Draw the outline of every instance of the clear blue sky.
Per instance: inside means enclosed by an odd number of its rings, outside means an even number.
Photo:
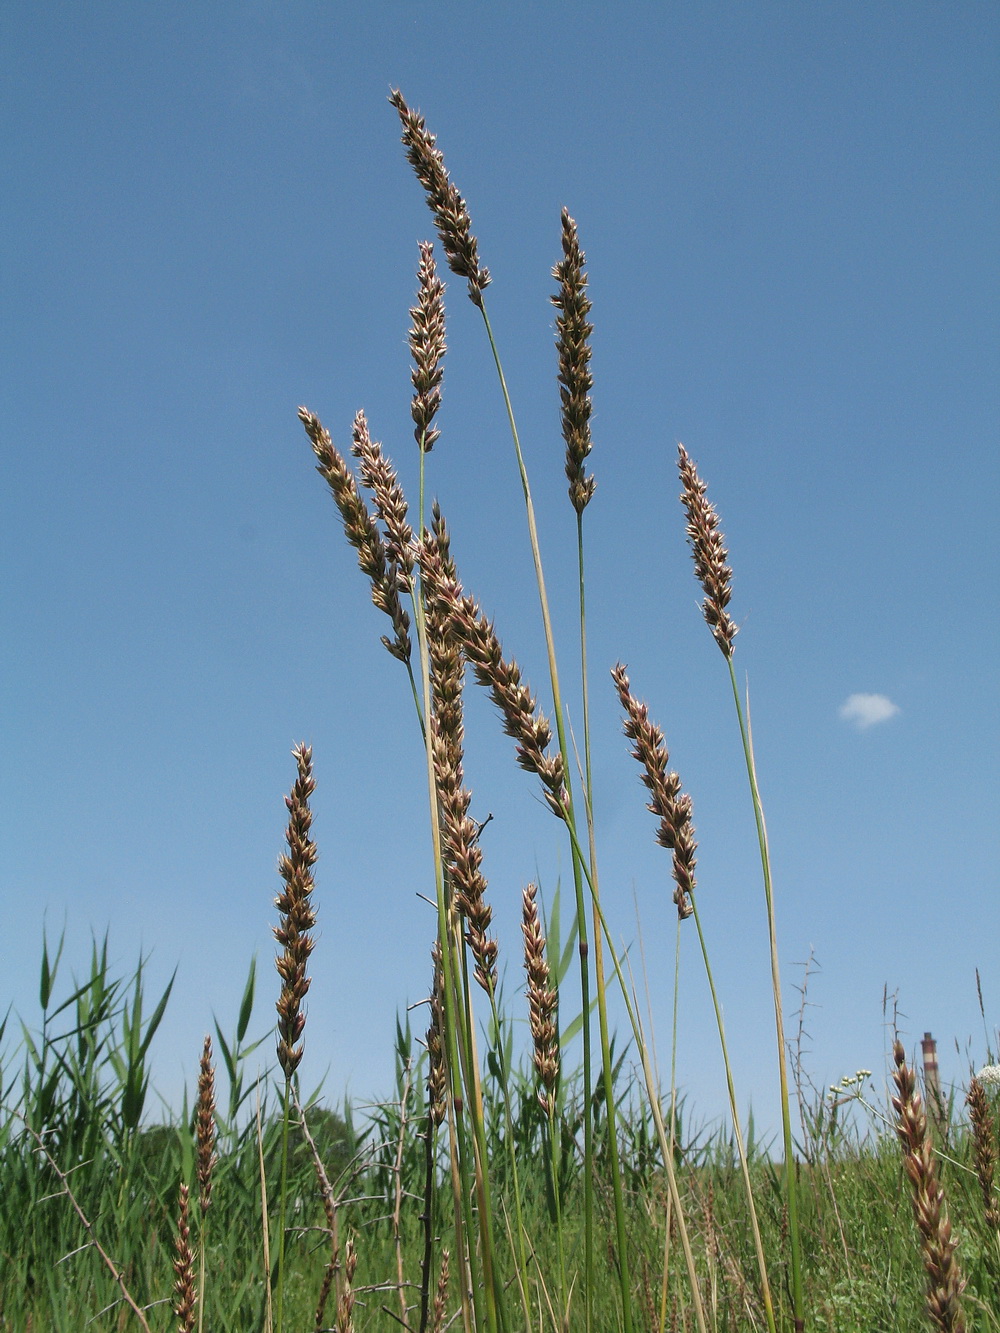
[[[668,868],[623,738],[607,669],[621,656],[659,723],[696,809],[702,910],[722,992],[741,1101],[774,1122],[773,1034],[759,866],[724,664],[700,616],[673,469],[678,439],[699,463],[731,544],[739,676],[749,678],[760,778],[769,821],[788,1009],[811,948],[821,966],[810,985],[808,1069],[820,1086],[884,1061],[883,989],[898,993],[907,1040],[934,1031],[946,1080],[986,1054],[973,971],[979,966],[990,1027],[1000,1023],[996,545],[998,499],[998,7],[984,3],[518,4],[8,3],[0,19],[3,172],[0,433],[4,464],[0,913],[4,997],[32,1020],[43,929],[68,932],[67,962],[81,968],[94,930],[124,969],[147,949],[153,984],[179,966],[176,994],[153,1050],[157,1087],[175,1101],[215,1014],[231,1030],[250,956],[261,959],[260,1027],[271,1021],[274,899],[295,740],[315,746],[319,915],[302,1080],[362,1098],[389,1092],[395,1012],[427,992],[431,877],[420,747],[404,673],[377,642],[382,631],[294,412],[307,403],[345,448],[359,406],[412,489],[416,475],[405,337],[420,240],[432,226],[385,97],[392,84],[425,113],[472,212],[538,506],[565,676],[572,678],[575,522],[564,491],[550,296],[562,204],[577,218],[591,273],[597,495],[587,514],[599,854],[607,910],[619,939],[635,941],[638,904],[661,1060],[667,1061],[674,937]],[[450,519],[462,572],[541,693],[546,672],[513,456],[477,312],[452,280],[442,431],[428,476]],[[483,840],[511,1007],[520,989],[518,907],[523,882],[538,875],[547,895],[567,866],[566,849],[483,700],[470,689],[468,770]],[[679,1078],[700,1118],[722,1115],[725,1089],[694,937],[684,935]],[[852,694],[882,695],[898,711],[866,728],[840,711]]]

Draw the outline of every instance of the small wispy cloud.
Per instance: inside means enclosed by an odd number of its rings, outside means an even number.
[[[839,710],[839,716],[844,720],[855,725],[860,730],[864,730],[890,719],[900,712],[900,708],[885,695],[874,693],[856,693],[849,696]]]

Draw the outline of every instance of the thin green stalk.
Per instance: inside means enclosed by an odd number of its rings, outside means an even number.
[[[791,1127],[786,1053],[771,869],[765,819],[757,781],[751,733],[736,681],[731,652],[726,658],[741,735],[754,811],[762,868],[767,913],[778,1060],[783,1142],[785,1162],[785,1181],[791,1251],[794,1328],[799,1333],[805,1328],[801,1243],[795,1158]]]
[[[276,1333],[283,1333],[284,1324],[283,1317],[286,1223],[289,1125],[291,1078],[286,1076],[284,1087],[282,1121],[281,1164],[278,1221],[277,1281],[275,1295],[276,1319],[275,1325]]]
[[[583,1049],[585,1168],[584,1188],[585,1208],[585,1293],[586,1329],[591,1327],[594,1284],[593,1171],[594,1158],[592,1100],[592,1057],[591,1052],[589,947],[582,877],[584,870],[579,842],[574,835],[571,841],[578,924],[583,1022]],[[567,827],[574,827],[574,818],[569,758],[553,633],[531,492],[508,387],[484,299],[480,299],[479,305],[500,383],[511,432],[524,499],[547,653],[556,727],[563,763],[567,796]],[[625,1332],[632,1333],[631,1299],[627,1249],[620,1256]],[[613,1134],[613,1097],[606,1087],[609,1112],[609,1144],[614,1157]],[[605,1074],[610,1069],[610,1053],[605,1032],[602,1027]],[[616,1217],[620,1211],[616,1192]]]

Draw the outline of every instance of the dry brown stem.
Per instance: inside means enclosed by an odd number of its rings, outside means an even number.
[[[576,223],[564,207],[561,216],[563,260],[553,268],[552,275],[559,284],[559,292],[550,299],[560,312],[556,319],[560,393],[562,408],[562,430],[567,449],[565,467],[571,502],[580,515],[594,494],[596,479],[585,474],[584,463],[592,448],[590,421],[592,409],[589,393],[593,383],[590,367],[591,350],[588,342],[594,327],[586,320],[592,305],[586,294],[587,277],[584,271],[585,255],[580,247]]]
[[[372,602],[391,619],[395,633],[395,639],[381,638],[387,650],[401,661],[408,662],[410,657],[409,618],[400,601],[401,579],[406,575],[394,561],[386,543],[360,494],[354,475],[318,418],[301,406],[298,413],[318,461],[317,469],[327,482],[342,518],[347,539],[358,552],[358,565],[371,582]],[[357,413],[354,426],[355,444],[362,431],[368,433],[363,413]]]
[[[903,1044],[896,1038],[893,1050],[895,1068],[893,1076],[897,1091],[891,1102],[897,1117],[897,1133],[904,1149],[904,1166],[911,1183],[914,1214],[921,1241],[922,1256],[927,1277],[927,1313],[935,1327],[943,1333],[964,1333],[965,1326],[961,1306],[961,1295],[964,1285],[956,1253],[957,1243],[951,1236],[951,1227],[945,1209],[944,1194],[938,1179],[927,1119],[917,1087],[915,1071],[907,1064]]]
[[[679,460],[678,465],[683,488],[681,499],[688,516],[687,529],[697,576],[704,590],[703,614],[720,648],[727,657],[731,657],[737,628],[726,610],[731,597],[732,570],[726,563],[728,552],[719,528],[719,518],[712,505],[707,501],[706,484],[699,476],[696,467],[682,445],[678,445]]]
[[[389,99],[399,115],[403,130],[402,141],[407,150],[407,157],[425,191],[427,202],[433,214],[440,239],[452,271],[467,279],[470,299],[478,306],[482,307],[482,293],[491,280],[488,270],[479,266],[477,241],[471,230],[471,221],[466,203],[450,179],[441,153],[436,147],[436,137],[427,131],[424,118],[409,108],[399,90],[392,90]]]
[[[625,666],[619,663],[611,671],[625,715],[623,730],[633,744],[631,753],[643,768],[642,781],[652,795],[647,807],[661,822],[656,836],[659,844],[673,852],[672,872],[676,887],[673,897],[682,919],[692,914],[691,896],[696,884],[695,873],[697,845],[691,820],[692,802],[689,795],[681,793],[679,774],[668,771],[669,755],[661,728],[650,721],[647,705],[633,698]]]
[[[414,392],[411,409],[418,446],[425,452],[429,452],[441,434],[431,426],[441,402],[442,359],[446,351],[443,295],[445,287],[438,277],[431,242],[420,242],[419,287],[417,305],[410,310],[412,325],[409,336],[409,343],[414,365],[411,376]]]
[[[308,801],[315,787],[312,771],[312,748],[301,743],[291,751],[297,763],[298,775],[290,795],[284,799],[290,816],[286,836],[288,852],[280,857],[278,869],[286,887],[274,901],[282,920],[273,932],[283,951],[276,957],[276,966],[283,983],[276,1007],[279,1014],[277,1056],[286,1079],[291,1079],[302,1057],[303,1047],[300,1042],[306,1019],[301,1007],[310,985],[305,969],[314,944],[311,933],[317,918],[310,901],[314,885],[312,870],[317,858],[316,846],[309,838],[312,816]]]
[[[534,1047],[533,1061],[544,1091],[539,1092],[538,1100],[547,1116],[554,1107],[554,1096],[559,1074],[559,1054],[557,1020],[558,990],[550,985],[550,969],[546,959],[546,940],[542,931],[536,902],[537,886],[530,882],[523,891],[522,918],[522,931],[524,939],[524,963],[528,981],[529,1021]]]

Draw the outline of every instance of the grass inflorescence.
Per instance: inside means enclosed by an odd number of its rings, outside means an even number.
[[[409,340],[419,493],[413,506],[362,410],[352,420],[346,452],[309,407],[298,414],[374,603],[392,625],[381,641],[405,674],[423,749],[431,844],[426,1026],[415,1040],[408,1017],[397,1022],[393,1096],[364,1114],[303,1100],[300,1090],[310,979],[316,936],[313,749],[298,744],[276,900],[277,1025],[256,1029],[258,975],[251,964],[232,1028],[204,1037],[193,1104],[158,1125],[149,1114],[150,1046],[168,1005],[173,981],[148,1005],[143,959],[126,978],[112,973],[106,942],[94,942],[88,974],[60,990],[62,947],[41,946],[41,1025],[0,1048],[0,1333],[133,1327],[242,1333],[405,1328],[412,1332],[633,1331],[1000,1329],[1000,1198],[996,1182],[999,1067],[989,1061],[930,1125],[903,1044],[894,1046],[894,1095],[876,1093],[865,1070],[818,1094],[787,1050],[770,851],[747,711],[734,677],[733,573],[719,517],[692,457],[679,446],[680,499],[707,625],[726,662],[755,820],[770,954],[759,963],[772,985],[782,1126],[778,1144],[763,1143],[742,1122],[696,877],[695,800],[670,768],[666,736],[618,663],[610,673],[661,845],[671,856],[679,951],[691,934],[709,982],[729,1100],[726,1119],[700,1127],[678,1090],[675,1005],[669,1086],[663,1086],[632,978],[601,899],[592,774],[584,519],[595,494],[591,299],[578,222],[562,209],[555,266],[555,366],[570,504],[576,525],[578,639],[562,676],[525,456],[485,296],[490,283],[468,209],[422,116],[393,90],[408,160],[424,193],[449,268],[466,281],[497,371],[497,407],[509,426],[547,655],[547,688],[528,685],[510,642],[460,577],[461,560],[440,507],[424,503],[432,447],[448,441],[437,421],[444,394],[445,296],[431,241],[421,241]],[[498,938],[466,749],[464,703],[467,680],[487,690],[520,768],[550,812],[572,869],[572,884],[543,895],[535,880],[521,884],[521,940]],[[561,679],[577,681],[583,732],[571,737]],[[523,988],[504,992],[503,948],[523,967]],[[607,1000],[614,989],[628,1024],[612,1032]]]

